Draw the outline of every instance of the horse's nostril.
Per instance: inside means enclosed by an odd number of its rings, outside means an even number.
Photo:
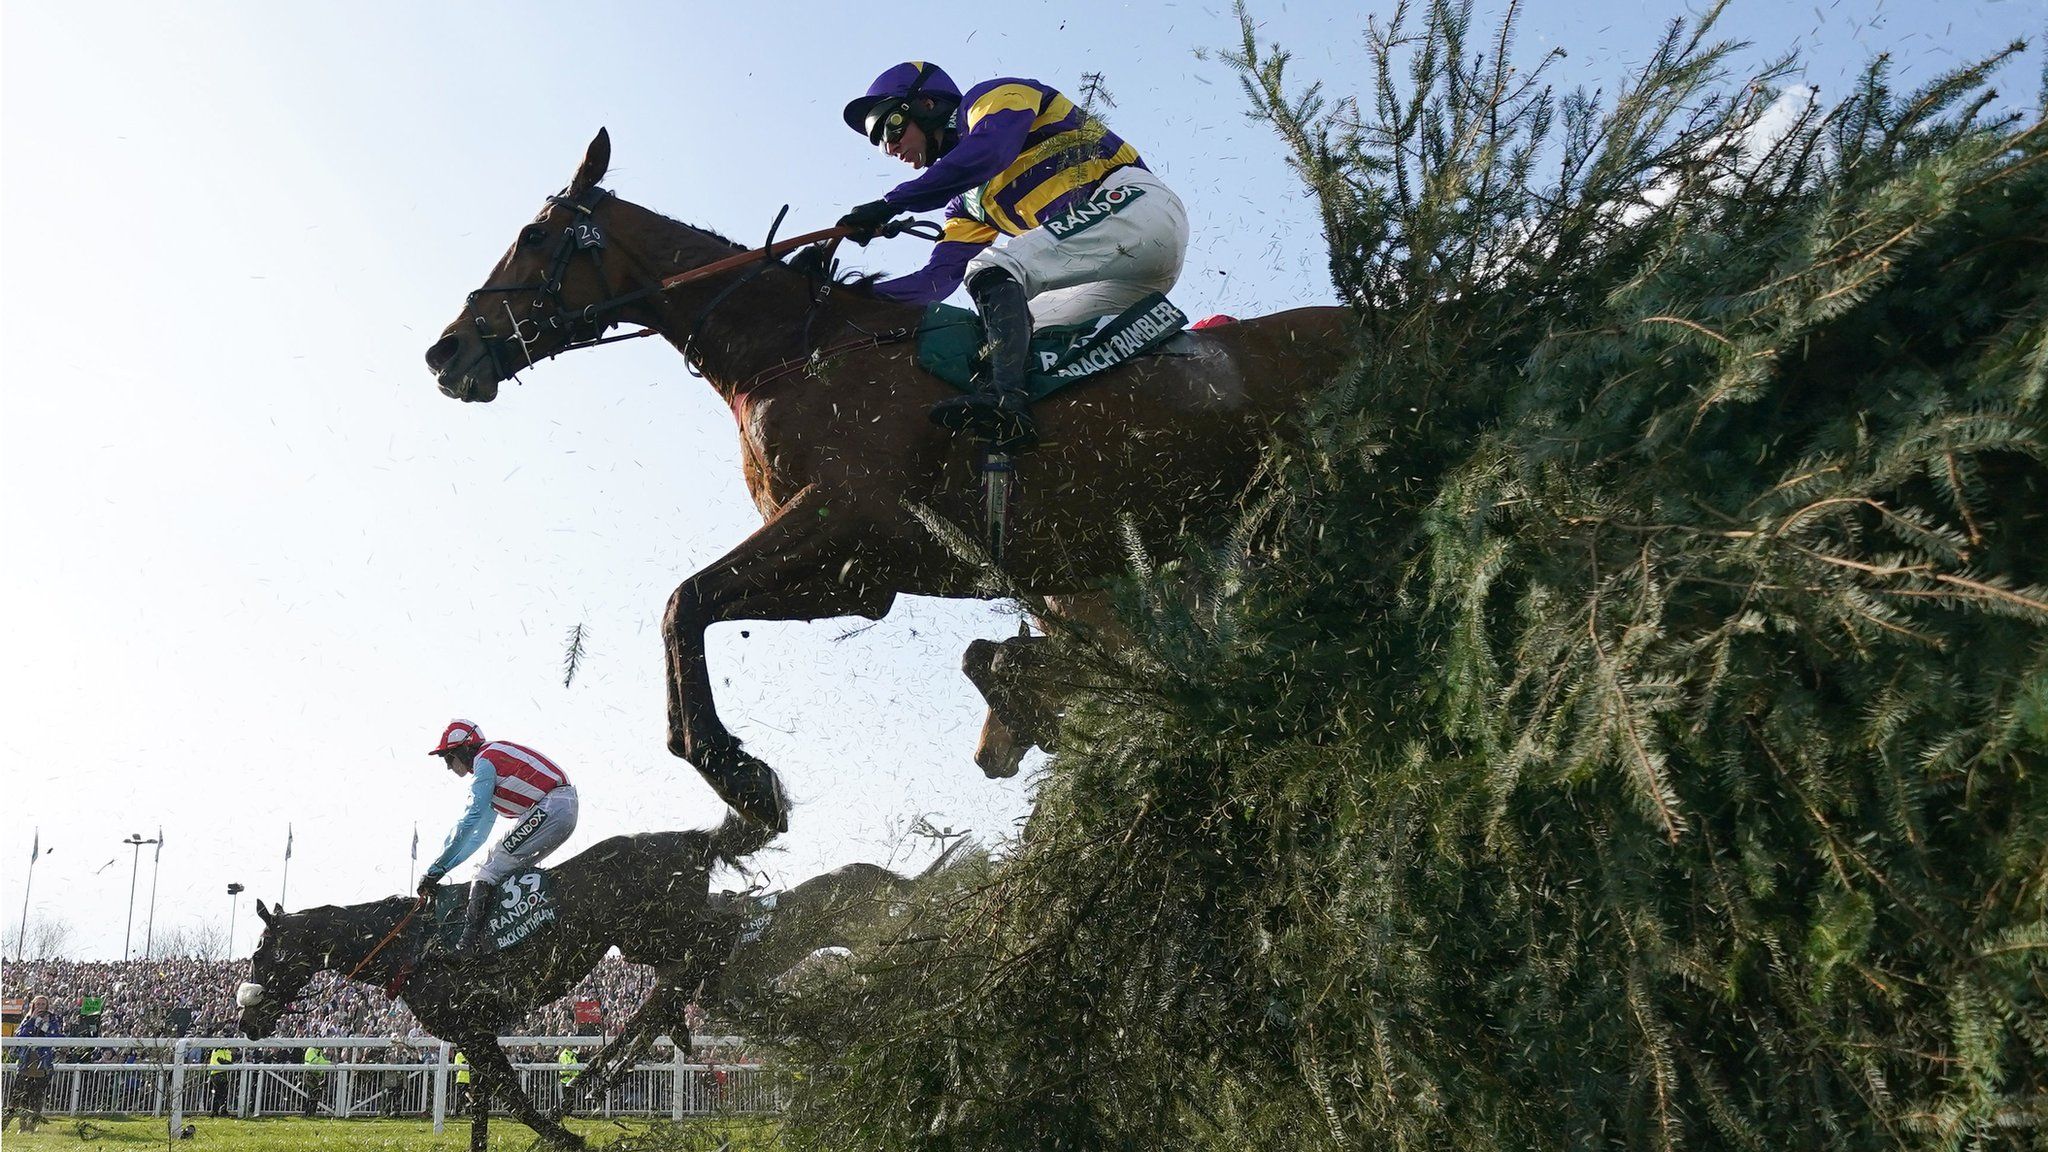
[[[459,338],[451,333],[437,342],[426,352],[426,363],[430,370],[438,374],[441,370],[455,355],[459,344]]]

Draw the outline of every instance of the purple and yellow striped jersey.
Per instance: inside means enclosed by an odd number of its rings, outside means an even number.
[[[966,91],[959,112],[959,141],[924,172],[884,194],[883,200],[906,212],[946,207],[944,234],[926,266],[917,273],[875,283],[873,291],[888,298],[921,304],[942,299],[958,287],[968,261],[1002,234],[1021,235],[1090,196],[1109,173],[1127,166],[1145,167],[1134,148],[1057,90],[1030,79],[1002,78],[981,83]]]

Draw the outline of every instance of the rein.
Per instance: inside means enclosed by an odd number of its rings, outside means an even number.
[[[343,980],[352,981],[404,930],[428,902],[423,898],[416,898],[413,904],[390,931],[370,950],[368,954],[347,973]],[[393,980],[393,995],[410,973],[409,965]]]
[[[655,284],[573,310],[561,297],[562,280],[575,253],[588,250],[602,271],[606,235],[592,218],[595,207],[611,194],[607,189],[593,188],[574,196],[550,196],[549,203],[570,208],[579,216],[564,228],[548,269],[539,282],[509,285],[486,285],[471,292],[470,299],[483,294],[536,292],[536,308],[543,299],[554,306],[555,313],[545,321],[545,327],[559,329],[587,326],[590,336],[569,341],[540,359],[549,359],[569,351],[655,335],[653,328],[614,336],[603,336],[604,318],[633,302],[751,265],[751,269],[708,301],[692,322],[685,353],[714,311],[734,293],[789,252],[824,240],[837,244],[851,229],[836,226],[777,241],[774,237],[789,209],[786,204],[773,220],[766,244],[664,278]],[[514,375],[500,359],[500,348],[517,341],[530,367],[536,363],[528,349],[543,324],[538,318],[518,319],[508,302],[504,308],[513,329],[508,337],[491,332],[491,320],[480,314],[474,319],[486,350],[503,377]],[[906,220],[883,226],[876,234],[887,238],[906,234],[937,242],[943,234],[939,226],[928,221]],[[763,372],[750,386],[787,375],[818,357],[818,351]],[[891,332],[821,351],[826,354],[887,343],[908,335]],[[829,278],[823,292],[814,294],[813,312],[830,290]],[[524,335],[526,324],[536,327],[534,338]],[[830,252],[822,263],[830,268]]]
[[[841,239],[850,233],[847,228],[835,226],[779,241],[772,241],[763,247],[739,253],[664,279],[655,288],[643,290],[644,294],[652,294],[737,268],[758,259],[771,260],[790,251],[820,241]]]

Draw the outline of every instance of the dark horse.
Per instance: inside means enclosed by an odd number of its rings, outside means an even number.
[[[962,672],[983,697],[988,712],[975,751],[975,762],[990,779],[1014,777],[1025,755],[1034,746],[1056,753],[1061,722],[1070,699],[1091,679],[1084,665],[1058,652],[1053,635],[1032,635],[1028,624],[1020,624],[1018,634],[1000,641],[976,638],[963,653]],[[1057,620],[1036,617],[1041,629],[1059,628],[1076,638],[1111,652],[1129,646],[1134,639],[1116,615],[1107,596],[1097,593],[1047,598],[1046,607]]]
[[[326,906],[289,914],[257,904],[266,928],[253,958],[250,979],[237,993],[244,1035],[264,1039],[316,971],[335,970],[388,989],[402,980],[402,996],[420,1021],[434,1036],[460,1046],[480,1079],[472,1100],[472,1149],[483,1149],[492,1090],[507,1099],[518,1118],[554,1146],[581,1147],[581,1141],[527,1098],[495,1038],[532,1010],[565,994],[616,944],[627,960],[655,968],[655,990],[579,1082],[601,1080],[665,1031],[687,1047],[689,1035],[683,1012],[704,981],[733,952],[743,920],[710,898],[709,877],[718,862],[733,863],[763,846],[771,834],[760,825],[731,815],[719,828],[610,837],[550,870],[559,917],[547,930],[500,956],[466,961],[428,943],[424,917],[416,918],[380,949],[414,904],[402,896],[353,906]]]
[[[962,658],[962,671],[984,699],[988,710],[973,758],[988,778],[1008,778],[1016,775],[1024,757],[1033,746],[1056,753],[1059,728],[1068,692],[1050,655],[1050,637],[1032,635],[1022,627],[1017,635],[1003,640],[976,639],[969,644]]]
[[[957,840],[920,873],[909,877],[877,864],[854,863],[808,879],[782,892],[767,894],[745,892],[716,894],[714,901],[729,902],[742,927],[730,958],[706,979],[699,998],[706,1010],[733,1021],[758,1021],[772,1015],[778,999],[794,991],[812,971],[830,972],[832,961],[884,943],[904,925],[893,923],[918,900],[926,899],[959,874],[955,857],[968,840]]]
[[[774,771],[742,749],[716,713],[703,645],[706,627],[719,621],[885,616],[897,594],[985,597],[988,573],[939,538],[927,517],[969,530],[981,520],[976,445],[930,424],[925,413],[951,389],[914,367],[912,345],[889,337],[914,329],[921,311],[846,285],[828,286],[796,269],[768,263],[660,291],[662,280],[735,254],[733,243],[617,198],[598,186],[609,163],[610,139],[601,129],[568,187],[524,229],[425,357],[443,393],[465,401],[491,401],[515,368],[595,340],[616,323],[639,325],[669,339],[708,380],[736,415],[745,480],[765,524],[745,541],[683,582],[669,601],[664,621],[669,750],[692,763],[736,810],[780,829],[787,809]],[[1127,567],[1127,534],[1154,541],[1222,524],[1245,492],[1269,437],[1348,356],[1347,314],[1342,308],[1307,308],[1196,333],[1196,356],[1147,359],[1046,400],[1036,410],[1044,445],[1015,462],[1021,502],[1008,542],[1002,571],[1016,589],[1038,596],[1087,591]]]

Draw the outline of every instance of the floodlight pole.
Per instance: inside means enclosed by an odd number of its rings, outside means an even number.
[[[124,935],[124,962],[130,958],[130,946],[132,942],[132,916],[137,880],[139,876],[139,848],[146,844],[158,844],[159,840],[142,838],[139,833],[131,833],[131,837],[120,842],[129,845],[134,849],[131,870],[131,889]]]
[[[246,889],[239,883],[232,882],[227,885],[227,892],[231,900],[231,910],[226,943],[223,960],[232,959],[235,916],[238,904],[238,895]]]
[[[160,826],[153,855],[152,886],[145,940],[145,957],[153,957],[153,932],[154,912],[157,894],[161,852],[164,840],[163,832]]]
[[[17,952],[16,963],[25,961],[26,937],[26,920],[30,903],[34,865],[41,853],[38,827],[35,836],[31,860],[25,879],[24,901],[17,943]]]

